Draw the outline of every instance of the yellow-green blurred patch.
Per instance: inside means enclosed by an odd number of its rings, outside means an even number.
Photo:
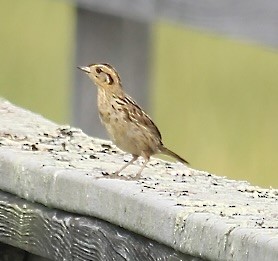
[[[72,61],[74,25],[75,19],[74,8],[66,1],[32,0],[17,1],[15,0],[7,0],[1,2],[0,15],[0,37],[1,41],[0,56],[1,57],[0,66],[1,75],[0,80],[0,95],[19,105],[40,113],[49,118],[59,122],[63,122],[68,121],[69,113],[68,107],[71,83],[70,68]]]
[[[154,46],[155,74],[153,81],[154,86],[152,99],[153,99],[155,118],[162,132],[165,144],[190,161],[193,167],[237,179],[246,179],[257,185],[278,187],[278,162],[277,158],[278,144],[278,52],[272,51],[262,47],[230,40],[217,36],[208,34],[182,27],[176,27],[162,23],[155,26]]]

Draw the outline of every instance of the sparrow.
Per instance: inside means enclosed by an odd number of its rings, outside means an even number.
[[[112,66],[106,63],[100,64],[93,64],[86,66],[79,66],[78,68],[87,74],[91,81],[96,85],[98,90],[97,99],[97,104],[100,118],[107,131],[109,136],[115,145],[122,150],[132,155],[132,159],[120,169],[116,173],[117,175],[130,165],[134,163],[140,156],[144,158],[144,163],[137,173],[134,178],[138,179],[149,161],[151,156],[158,153],[167,155],[172,157],[184,164],[189,164],[186,160],[167,148],[163,145],[161,133],[148,114],[128,95],[124,92],[119,74],[117,72]]]

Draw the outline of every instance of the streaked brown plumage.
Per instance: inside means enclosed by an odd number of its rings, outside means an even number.
[[[136,178],[140,177],[142,171],[152,155],[160,153],[168,155],[185,164],[188,162],[170,150],[163,146],[161,134],[158,129],[151,119],[137,104],[133,99],[124,92],[119,75],[111,65],[107,64],[91,64],[91,65],[79,67],[78,68],[85,72],[98,88],[98,108],[101,121],[106,128],[110,137],[117,147],[124,151],[129,153],[133,156],[132,160],[122,167],[117,173],[118,174],[124,169],[135,161],[141,155],[145,161],[139,172],[136,174]]]

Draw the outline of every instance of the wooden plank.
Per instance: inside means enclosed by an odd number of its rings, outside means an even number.
[[[96,0],[92,1],[88,0],[77,0],[78,5],[82,6],[91,10],[96,10],[103,13],[113,14],[119,17],[131,18],[143,21],[156,21],[163,19],[185,25],[203,29],[209,31],[226,35],[233,38],[242,39],[276,47],[278,46],[278,2],[274,0],[267,0],[263,1],[257,0],[247,0],[243,1],[237,0],[213,0],[215,1],[200,0],[196,1],[188,0],[178,1],[180,0],[136,1],[130,1],[124,0],[110,1]]]
[[[156,10],[155,8],[157,4],[155,0],[135,0],[131,1],[127,0],[112,0],[114,1],[106,0],[78,0],[77,3],[79,7],[95,12],[105,13],[114,16],[141,21],[150,21],[154,18],[154,14]]]
[[[78,260],[83,261],[90,260],[154,260],[181,260],[190,261],[194,258],[177,252],[170,248],[148,239],[96,218],[88,217],[69,213],[55,209],[51,209],[36,203],[31,203],[18,197],[0,190],[0,241],[35,254],[54,260]],[[11,258],[6,260],[23,260],[22,251],[8,251],[6,247],[5,256]],[[2,252],[0,247],[0,253]]]

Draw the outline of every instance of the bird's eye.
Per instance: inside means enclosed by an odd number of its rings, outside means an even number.
[[[99,74],[103,71],[99,68],[96,68],[96,72]]]

